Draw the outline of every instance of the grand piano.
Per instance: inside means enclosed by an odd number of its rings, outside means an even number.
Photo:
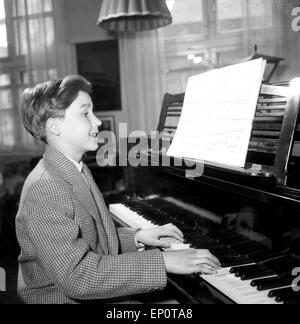
[[[299,147],[300,135],[299,109],[300,97],[300,88],[292,91],[288,82],[279,84],[262,84],[248,150],[247,162],[244,168],[233,168],[223,165],[205,164],[203,176],[186,177],[189,167],[173,158],[169,166],[164,164],[165,151],[162,144],[158,149],[149,148],[138,153],[143,164],[148,166],[126,169],[127,188],[124,193],[108,199],[110,211],[117,225],[143,228],[171,223],[177,226],[184,232],[186,243],[182,246],[176,242],[171,242],[171,249],[194,248],[208,249],[220,259],[223,267],[217,275],[209,276],[198,274],[187,276],[168,275],[168,280],[175,297],[182,303],[271,304],[300,304],[299,281],[296,276],[300,274],[300,151]],[[158,130],[164,139],[173,139],[182,109],[184,94],[173,95],[165,94]]]

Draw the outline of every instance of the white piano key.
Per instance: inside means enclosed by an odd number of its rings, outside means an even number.
[[[268,297],[268,291],[261,292],[257,290],[257,288],[251,286],[252,280],[274,277],[276,276],[267,276],[262,278],[260,277],[245,281],[242,281],[239,277],[235,277],[235,274],[230,273],[230,269],[234,268],[239,266],[238,264],[237,266],[220,269],[216,275],[199,275],[202,279],[220,291],[235,302],[241,304],[282,304],[276,302],[274,298]],[[137,228],[147,228],[157,226],[147,220],[142,216],[122,204],[112,204],[110,207],[110,212],[129,226]],[[179,241],[172,239],[164,238],[163,240],[170,242],[170,248],[164,250],[181,250],[190,248],[190,244],[185,244]],[[254,262],[249,264],[240,266],[246,266],[255,264]]]
[[[239,296],[240,301],[244,304],[246,304],[254,302],[261,299],[267,299],[268,297],[268,292],[260,292],[254,287],[248,286],[250,287],[245,287],[241,289],[237,289],[236,292],[237,296]]]
[[[229,275],[226,277],[220,282],[219,287],[220,290],[232,299],[238,303],[243,304],[247,302],[246,298],[248,295],[244,291],[249,292],[249,295],[252,295],[258,292],[255,287],[251,287],[251,284],[252,280],[243,281],[239,278],[234,276],[235,275]]]
[[[162,241],[170,244],[170,247],[168,248],[164,248],[165,251],[174,250],[183,250],[190,249],[190,244],[186,244],[176,239],[172,238],[161,238],[160,240]]]
[[[173,251],[186,250],[190,248],[190,245],[189,244],[175,243],[171,243],[170,246],[170,248],[164,248],[165,251]]]
[[[265,304],[269,302],[270,303],[276,300],[268,296],[268,293],[271,291],[269,290],[270,291],[261,292],[257,291],[251,295],[250,294],[247,298],[246,296],[245,304],[258,304],[263,303]]]
[[[274,299],[269,297],[269,299],[265,299],[259,300],[252,304],[272,304],[281,305],[285,303],[281,302],[278,302]]]
[[[131,210],[127,207],[122,204],[111,204],[109,207],[110,212],[115,216],[131,227],[138,228],[147,228],[156,227],[156,225],[151,222],[147,220],[137,213]]]

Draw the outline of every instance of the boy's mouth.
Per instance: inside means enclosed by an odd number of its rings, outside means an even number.
[[[93,132],[89,134],[91,135],[89,136],[96,138],[97,137],[99,133],[97,132]]]

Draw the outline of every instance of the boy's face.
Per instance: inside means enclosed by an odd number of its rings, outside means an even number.
[[[58,123],[60,131],[59,140],[59,145],[70,158],[77,160],[82,158],[82,155],[88,151],[94,151],[98,149],[97,136],[99,132],[98,127],[101,126],[101,122],[93,113],[93,104],[90,95],[85,92],[80,91],[76,99],[65,112],[64,118],[59,119]]]

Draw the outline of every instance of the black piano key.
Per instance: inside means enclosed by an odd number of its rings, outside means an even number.
[[[231,248],[236,249],[241,249],[245,248],[252,247],[253,249],[258,247],[256,243],[248,240],[247,241],[245,240],[241,240],[243,241],[234,242],[230,244]]]
[[[283,280],[282,279],[277,277],[275,278],[271,278],[257,279],[253,280],[250,284],[250,286],[255,287],[257,287],[263,284],[265,284],[273,282],[275,280],[279,280],[279,279]]]
[[[191,231],[186,231],[186,238],[192,240],[207,240],[214,241],[211,238],[199,232],[194,230],[189,230]]]
[[[300,296],[298,297],[297,297],[293,299],[285,301],[284,304],[289,305],[299,305],[300,303]]]
[[[224,244],[227,245],[231,245],[231,246],[240,244],[244,244],[250,241],[246,241],[245,238],[241,237],[229,237],[231,238],[222,239],[218,240],[219,242]]]
[[[270,297],[285,296],[283,295],[289,294],[294,292],[292,288],[293,287],[287,287],[289,288],[277,289],[271,290],[268,295]]]
[[[185,234],[185,238],[191,242],[192,243],[197,243],[201,244],[203,242],[207,243],[208,242],[213,243],[215,245],[219,245],[218,243],[212,240],[208,237],[203,236],[193,237],[187,233]]]
[[[288,255],[283,255],[276,258],[274,258],[270,260],[264,260],[259,263],[266,265],[267,266],[269,266],[276,265],[285,263],[290,262],[294,262],[295,260],[295,259]]]
[[[247,255],[252,253],[253,252],[258,250],[258,249],[254,244],[253,246],[249,246],[234,248],[233,249],[244,255]]]
[[[257,290],[261,291],[277,289],[277,288],[284,287],[290,285],[291,281],[287,279],[283,279],[279,277],[276,277],[269,281],[259,283],[257,286]]]
[[[244,281],[251,280],[257,278],[262,278],[264,277],[276,275],[273,270],[268,269],[264,269],[264,270],[253,271],[251,272],[245,273],[240,276],[241,280]]]
[[[222,250],[218,249],[210,249],[210,252],[215,255],[218,256],[221,260],[222,261],[227,261],[239,258],[243,257],[242,256],[242,255],[238,253],[234,253],[233,251]]]
[[[250,256],[257,262],[264,262],[269,261],[274,259],[278,259],[279,257],[287,255],[287,253],[283,253],[271,251],[266,251],[262,252],[258,252],[257,256],[256,254]]]
[[[221,228],[213,230],[211,233],[212,236],[218,236],[226,234],[237,234],[237,232],[235,230],[226,228],[227,227],[221,226],[219,227]]]
[[[230,270],[230,273],[236,274],[240,274],[244,272],[242,271],[246,271],[249,270],[247,271],[251,270],[250,271],[254,269],[256,270],[258,268],[256,264],[252,264],[254,265],[248,265],[237,267],[234,268]]]
[[[246,267],[245,269],[241,268],[240,270],[234,272],[235,276],[238,277],[243,277],[241,276],[246,275],[254,273],[258,273],[266,270],[265,268],[257,266],[258,265],[255,265],[251,267]]]
[[[269,275],[283,274],[290,275],[291,271],[291,267],[295,265],[292,259],[282,257],[282,260],[279,252],[274,252],[263,245],[247,238],[233,230],[186,210],[160,198],[147,201],[135,201],[127,203],[128,207],[146,219],[160,226],[168,223],[172,223],[180,228],[183,232],[185,236],[185,242],[196,248],[204,248],[208,249],[220,259],[223,267],[235,267],[244,268],[240,265],[246,265],[250,263],[256,262],[255,266],[249,267],[247,265],[241,273],[243,280],[248,280],[254,278],[262,278]],[[265,290],[276,288],[287,283],[290,277],[277,277],[260,280],[268,280],[259,282],[256,279],[257,288]],[[293,301],[298,301],[293,294],[286,293],[285,295],[281,295],[277,298],[285,298],[285,303],[289,298]],[[272,263],[272,258],[276,259]]]
[[[289,290],[291,291],[286,291],[282,293],[279,293],[275,298],[276,301],[279,302],[286,302],[290,300],[294,300],[300,298],[300,294],[296,292],[291,289]]]
[[[234,258],[230,260],[222,260],[222,267],[226,268],[233,267],[241,265],[245,264],[244,265],[252,263],[248,258],[243,258],[243,257],[241,258]]]
[[[292,270],[300,265],[298,264],[300,263],[296,263],[290,262],[292,263],[280,264],[279,264],[275,266],[270,267],[279,274],[283,274],[287,272],[292,273]]]
[[[218,247],[214,244],[201,242],[202,243],[192,243],[189,241],[188,241],[192,246],[193,247],[197,249],[207,249],[211,251],[217,248]]]

